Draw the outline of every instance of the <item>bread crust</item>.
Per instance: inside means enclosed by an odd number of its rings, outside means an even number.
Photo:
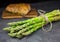
[[[20,3],[18,4],[11,4],[6,7],[6,11],[14,13],[17,13],[22,15],[26,15],[31,9],[30,4],[24,3]]]

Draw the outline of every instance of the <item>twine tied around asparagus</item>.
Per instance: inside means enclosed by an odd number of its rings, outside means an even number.
[[[46,12],[47,11],[39,10],[38,11],[39,15],[43,17],[44,19],[45,17],[45,21],[48,23],[49,21],[50,25],[50,26],[48,30],[44,29],[43,24],[42,22],[42,29],[44,32],[48,32],[52,30],[52,23],[48,18],[48,17],[44,15]],[[43,19],[43,21],[44,21],[44,20]]]

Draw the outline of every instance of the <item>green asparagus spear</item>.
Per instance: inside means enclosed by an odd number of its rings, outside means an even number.
[[[15,37],[17,33],[8,33],[9,36],[14,37]]]

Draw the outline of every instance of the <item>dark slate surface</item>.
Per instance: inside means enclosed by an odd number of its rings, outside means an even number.
[[[4,19],[0,18],[0,37],[0,42],[60,42],[60,21],[58,21],[53,23],[53,27],[52,31],[48,32],[47,33],[42,31],[42,29],[40,29],[29,36],[22,38],[23,39],[12,38],[7,35],[7,32],[2,30],[4,27],[7,27],[7,23],[9,22],[21,20],[19,21],[24,20],[27,18],[21,19]],[[48,2],[36,3],[32,3],[31,6],[36,8],[37,9],[42,9],[48,12],[54,10],[55,9],[59,9],[60,7],[60,3],[59,5],[60,2],[59,1],[55,1],[53,2]],[[1,17],[2,12],[4,9],[5,8],[0,8],[0,17]],[[47,28],[48,28],[48,24],[47,26],[44,27]]]

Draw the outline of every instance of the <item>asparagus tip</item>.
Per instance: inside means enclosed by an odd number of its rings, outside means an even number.
[[[8,33],[9,36],[14,37],[16,36],[16,33]]]
[[[9,28],[3,28],[3,30],[9,31]]]

